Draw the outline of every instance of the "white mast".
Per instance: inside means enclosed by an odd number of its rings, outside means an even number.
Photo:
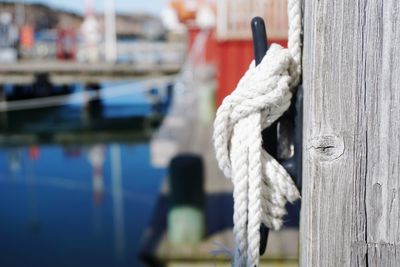
[[[107,62],[115,62],[117,55],[116,35],[115,20],[115,11],[114,0],[106,0],[105,3],[105,8],[104,12],[105,20],[104,18],[105,23],[104,28],[105,26],[105,58]]]
[[[81,31],[83,38],[84,52],[82,56],[84,60],[93,63],[98,61],[99,57],[99,49],[98,49],[101,38],[97,21],[95,14],[94,7],[94,0],[85,0],[85,4],[86,8],[85,13],[85,18],[81,26]]]

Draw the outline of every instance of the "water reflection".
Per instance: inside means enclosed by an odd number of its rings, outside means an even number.
[[[0,252],[0,266],[140,266],[138,254],[143,231],[147,225],[156,202],[165,170],[152,167],[150,163],[150,153],[147,141],[154,126],[145,129],[134,124],[143,117],[131,113],[139,108],[131,103],[138,102],[138,98],[122,96],[122,99],[101,99],[102,110],[99,114],[90,112],[85,115],[90,123],[81,123],[86,107],[71,104],[60,107],[45,108],[31,112],[7,112],[7,125],[2,124],[0,156]],[[140,95],[142,108],[148,110],[143,114],[152,113],[146,98]]]
[[[122,184],[121,165],[121,153],[119,145],[111,145],[112,179],[112,192],[114,209],[114,219],[115,241],[115,249],[117,257],[120,261],[124,256],[125,248],[125,242],[124,219],[123,196]]]
[[[148,221],[157,197],[164,171],[152,168],[149,163],[149,150],[147,144],[113,144],[82,147],[87,153],[69,155],[61,146],[44,146],[33,148],[3,149],[0,153],[1,164],[0,169],[0,249],[4,252],[0,258],[0,266],[42,266],[49,264],[56,266],[86,266],[91,263],[100,266],[137,266],[136,252],[138,251],[142,232]]]

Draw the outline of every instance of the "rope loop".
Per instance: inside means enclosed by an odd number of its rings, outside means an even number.
[[[289,108],[293,91],[299,82],[301,71],[301,7],[300,0],[288,0],[289,27],[288,50],[276,44],[272,44],[260,64],[256,67],[253,61],[233,92],[224,99],[217,112],[214,124],[213,140],[219,167],[227,178],[231,180],[234,186],[233,194],[234,198],[234,226],[233,230],[236,246],[233,259],[233,266],[246,266],[251,267],[258,266],[259,258],[260,235],[259,230],[263,222],[269,229],[278,230],[282,225],[282,218],[286,213],[285,206],[288,201],[293,202],[298,199],[300,195],[289,174],[277,161],[262,148],[262,130],[269,126],[281,116]]]

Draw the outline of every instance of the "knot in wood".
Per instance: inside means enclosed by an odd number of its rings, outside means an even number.
[[[344,151],[344,143],[343,138],[333,135],[323,135],[318,137],[312,138],[310,142],[309,141],[310,147],[307,147],[309,151],[311,148],[311,153],[313,157],[318,159],[321,161],[331,161],[336,159],[343,155]]]

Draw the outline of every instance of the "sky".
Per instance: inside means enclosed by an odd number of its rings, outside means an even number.
[[[117,12],[126,13],[149,13],[157,15],[160,14],[161,10],[167,5],[168,0],[115,0],[115,6]],[[80,13],[84,13],[85,4],[85,0],[18,0],[28,3],[42,3],[47,4],[53,7],[60,8]],[[95,7],[98,12],[103,12],[104,4],[105,0],[93,0]]]

